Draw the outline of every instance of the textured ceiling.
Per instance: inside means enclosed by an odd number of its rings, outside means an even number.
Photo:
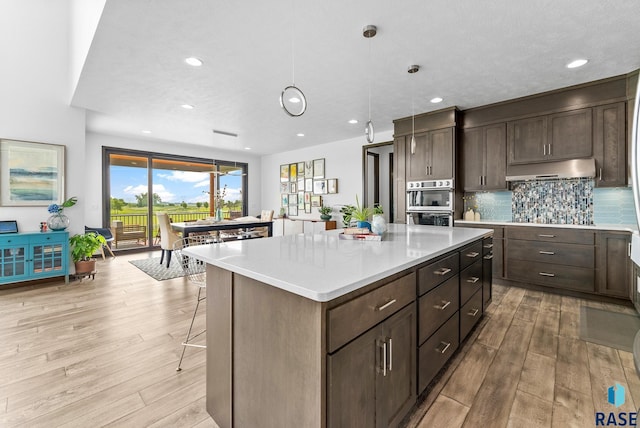
[[[394,2],[379,0],[322,1],[138,0],[107,0],[106,5],[71,104],[88,109],[88,131],[178,142],[230,150],[251,149],[251,153],[261,155],[361,136],[365,144],[364,127],[369,115],[369,84],[371,88],[371,118],[378,132],[393,129],[392,119],[455,105],[463,109],[631,72],[640,68],[640,0],[489,0],[407,0]],[[308,111],[298,119],[287,116],[280,107],[278,99],[283,88],[292,84],[295,64],[295,84],[307,94]],[[591,61],[583,68],[569,70],[564,65],[575,58],[587,58]],[[361,31],[366,24],[378,26],[377,37],[365,40]],[[195,56],[205,61],[198,69],[184,64],[184,57]],[[406,68],[413,63],[422,66],[417,74],[408,74]],[[213,129],[239,134],[236,138],[212,133]],[[445,99],[440,105],[428,102],[437,95]],[[192,111],[181,108],[182,103],[196,106]],[[354,118],[360,121],[355,126],[346,122]]]

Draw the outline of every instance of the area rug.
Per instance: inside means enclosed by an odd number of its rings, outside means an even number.
[[[636,315],[632,315],[588,307],[582,305],[580,316],[580,338],[583,340],[607,346],[626,351],[631,352],[635,335],[640,329],[640,317]]]
[[[129,262],[150,276],[159,281],[185,276],[184,272],[175,258],[172,258],[168,269],[166,266],[166,261],[162,264],[160,264],[160,257],[149,258],[137,260],[132,260]]]

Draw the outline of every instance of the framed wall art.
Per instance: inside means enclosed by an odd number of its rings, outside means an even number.
[[[288,215],[291,216],[297,216],[298,214],[298,206],[296,205],[290,205],[288,209]]]
[[[285,193],[289,193],[289,182],[281,182],[280,185],[280,192],[281,194]]]
[[[297,182],[297,163],[294,163],[290,164],[289,180],[292,182]]]
[[[322,197],[318,195],[312,195],[311,198],[311,204],[312,208],[316,208],[322,206]]]
[[[313,179],[311,178],[306,178],[304,181],[305,185],[304,186],[304,191],[307,192],[312,192],[313,190]]]
[[[327,193],[332,194],[338,193],[338,179],[334,179],[328,179],[327,182]]]
[[[297,165],[297,173],[298,179],[304,178],[305,174],[305,163],[303,162],[298,162]]]
[[[319,159],[313,160],[313,178],[316,179],[321,179],[325,177],[325,159],[323,158]]]
[[[314,180],[313,183],[313,193],[316,194],[326,194],[327,192],[327,180]]]
[[[283,182],[288,182],[289,180],[289,165],[287,164],[285,165],[281,165],[280,168],[280,181]]]
[[[298,203],[298,197],[297,193],[295,193],[289,195],[289,205],[291,206],[295,205],[296,207]]]
[[[298,209],[300,210],[304,210],[305,204],[305,196],[304,192],[299,191],[298,194],[297,198],[298,200]]]
[[[64,176],[65,146],[12,140],[0,140],[0,206],[46,206],[52,203],[59,203],[65,199],[64,190]]]
[[[307,178],[313,178],[313,161],[309,160],[311,161],[305,161],[304,164],[304,177]]]
[[[288,194],[281,194],[281,207],[286,207],[289,205]]]

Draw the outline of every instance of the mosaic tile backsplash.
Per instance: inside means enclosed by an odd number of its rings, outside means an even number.
[[[551,181],[528,182],[513,183],[514,192],[506,191],[465,193],[465,210],[470,207],[479,212],[483,220],[504,222],[515,221],[528,221],[515,219],[526,217],[523,200],[517,208],[514,195],[518,184],[529,183],[528,189],[532,192],[528,196],[522,193],[524,189],[520,188],[519,198],[529,201],[528,205],[534,204],[533,210],[536,210],[534,199],[539,199],[542,194],[546,194],[542,201],[543,207],[548,205],[552,201],[560,200],[557,206],[562,207],[568,206],[569,202],[562,201],[562,197],[580,199],[586,190],[568,183],[576,180],[555,180],[556,185],[563,183],[560,187],[566,192],[555,191],[552,186],[550,195],[547,188]],[[592,180],[586,179],[581,180],[591,181],[591,223],[582,224],[613,225],[632,225],[636,223],[632,190],[630,187],[616,188],[594,188]],[[556,224],[561,224],[563,217],[566,224],[578,224],[579,216],[575,219],[564,213],[558,213],[558,209],[551,209],[548,213],[555,213],[555,217],[551,217],[552,214],[542,215],[543,218],[552,218]],[[567,189],[572,190],[571,195],[567,193]],[[537,208],[540,213],[540,200]],[[531,183],[539,183],[532,187]],[[535,218],[532,214],[529,218]]]
[[[572,224],[589,225],[593,224],[593,189],[594,185],[592,179],[578,178],[571,179],[540,181],[536,180],[512,183],[512,222],[551,224]]]

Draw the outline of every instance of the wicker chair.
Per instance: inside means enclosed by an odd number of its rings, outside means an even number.
[[[182,343],[183,348],[176,371],[181,371],[181,364],[185,354],[186,347],[206,348],[206,345],[193,344],[192,341],[206,332],[206,329],[192,335],[192,331],[198,310],[201,302],[206,299],[206,264],[202,261],[190,256],[183,254],[183,249],[189,246],[211,244],[213,241],[205,239],[203,235],[201,239],[198,235],[193,237],[191,236],[173,242],[173,251],[188,280],[198,287],[197,300],[190,325],[185,339]]]

